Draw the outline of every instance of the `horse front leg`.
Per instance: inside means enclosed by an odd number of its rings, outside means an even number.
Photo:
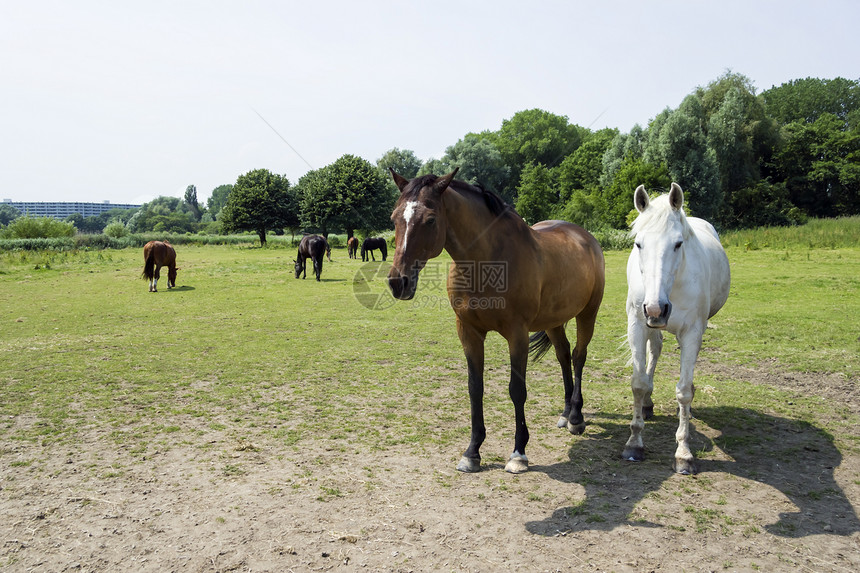
[[[646,415],[649,409],[653,415],[653,403],[651,397],[653,389],[653,377],[654,369],[662,347],[662,331],[649,329],[643,322],[632,315],[628,320],[628,343],[631,349],[633,370],[631,378],[631,386],[633,397],[633,416],[630,426],[631,432],[622,454],[622,458],[629,461],[644,461],[644,443],[642,435]],[[646,350],[650,350],[650,361],[646,356]]]
[[[703,328],[694,327],[687,331],[678,335],[678,341],[680,345],[680,377],[676,387],[676,396],[679,408],[679,424],[676,434],[677,446],[673,465],[673,469],[679,474],[688,475],[697,473],[698,469],[695,458],[689,446],[689,430],[691,415],[691,405],[695,392],[693,381],[695,363],[701,346]]]
[[[471,435],[470,442],[456,467],[459,471],[472,473],[480,471],[480,464],[481,458],[479,450],[486,436],[486,431],[483,410],[483,402],[484,384],[483,380],[484,358],[484,344],[485,334],[462,324],[458,317],[457,324],[458,333],[466,357],[468,373],[468,389],[470,402],[471,424]]]
[[[508,341],[511,363],[511,374],[509,386],[509,394],[514,406],[515,414],[515,441],[514,450],[505,467],[505,471],[516,474],[528,471],[528,461],[525,451],[529,438],[529,434],[524,413],[527,391],[525,380],[528,355],[528,331],[524,329],[522,333],[517,333],[508,337]]]

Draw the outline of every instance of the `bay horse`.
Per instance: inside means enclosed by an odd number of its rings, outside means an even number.
[[[166,241],[150,241],[144,245],[143,252],[145,262],[142,277],[150,281],[149,292],[157,292],[157,283],[160,277],[160,270],[162,266],[168,266],[168,289],[175,287],[176,276],[179,269],[176,265],[176,254],[174,249],[170,243]]]
[[[509,393],[515,409],[515,447],[504,469],[515,474],[529,469],[525,449],[529,438],[524,409],[527,394],[525,380],[529,351],[537,358],[553,346],[562,371],[565,400],[563,413],[558,425],[577,435],[584,431],[581,386],[582,372],[604,290],[605,267],[602,249],[595,238],[579,226],[563,221],[543,221],[531,227],[496,194],[455,179],[457,169],[442,178],[430,175],[408,180],[390,170],[400,194],[391,217],[395,227],[396,249],[387,281],[394,298],[408,301],[415,295],[419,274],[429,260],[446,250],[454,261],[447,278],[448,297],[456,316],[457,332],[466,357],[471,416],[471,440],[456,468],[464,472],[480,471],[480,448],[486,436],[483,408],[484,341],[488,331],[498,331],[508,342],[511,367]],[[573,355],[564,329],[567,321],[576,318],[577,337]]]
[[[350,259],[356,259],[358,252],[358,246],[359,240],[354,236],[350,236],[347,241],[348,255]]]
[[[319,235],[306,235],[301,240],[298,247],[297,258],[295,262],[295,279],[301,276],[306,279],[306,263],[308,258],[312,259],[313,271],[318,282],[320,280],[323,264],[323,257],[326,253],[330,253],[330,248],[325,238]]]
[[[386,261],[387,255],[387,243],[385,239],[381,237],[376,238],[366,238],[362,244],[361,251],[362,261],[366,261],[367,256],[370,256],[374,262],[375,258],[373,255],[373,250],[380,250],[383,261]]]
[[[680,186],[673,182],[669,192],[652,200],[641,184],[634,192],[634,205],[639,214],[632,224],[631,236],[636,240],[627,265],[628,292],[626,306],[628,321],[628,341],[632,354],[633,372],[631,382],[634,404],[631,433],[622,453],[624,460],[639,461],[644,460],[644,443],[641,435],[645,420],[653,415],[652,391],[655,368],[662,349],[663,329],[675,335],[680,347],[680,377],[675,391],[679,409],[679,424],[676,436],[677,447],[673,464],[674,471],[681,474],[695,474],[698,468],[688,443],[692,401],[694,396],[693,372],[708,320],[720,310],[728,298],[730,287],[730,268],[727,256],[714,227],[705,220],[686,216],[683,209],[684,195]]]

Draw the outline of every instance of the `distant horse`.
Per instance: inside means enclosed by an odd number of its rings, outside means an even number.
[[[295,277],[298,278],[303,274],[302,278],[306,278],[306,262],[308,258],[312,258],[313,270],[317,281],[320,281],[323,264],[323,257],[327,252],[330,253],[330,248],[324,238],[318,235],[306,235],[301,240],[298,249],[297,258],[295,262]]]
[[[408,180],[390,171],[401,193],[391,217],[395,225],[396,249],[387,282],[395,299],[410,300],[415,294],[420,271],[445,248],[455,263],[448,273],[447,290],[456,318],[457,330],[466,357],[471,408],[471,440],[456,468],[463,472],[480,471],[480,448],[486,436],[483,411],[484,340],[489,331],[499,332],[508,342],[511,365],[509,392],[514,405],[516,425],[514,451],[504,469],[515,474],[529,469],[525,450],[529,437],[524,410],[526,395],[525,377],[529,351],[537,358],[553,346],[561,367],[565,398],[564,410],[558,425],[577,435],[584,430],[581,387],[582,372],[604,290],[605,270],[603,253],[596,239],[579,226],[561,221],[544,221],[531,227],[497,195],[454,178],[456,170],[442,178],[430,175]],[[564,329],[567,321],[576,318],[577,338],[573,355]],[[540,331],[530,338],[529,331]]]
[[[373,255],[373,250],[381,250],[382,260],[385,261],[387,257],[387,244],[385,239],[380,237],[375,238],[366,238],[362,244],[361,251],[362,261],[366,261],[366,257],[370,256],[374,262],[375,258]]]
[[[359,241],[355,236],[350,236],[347,242],[348,251],[348,255],[350,259],[356,259],[357,257]]]
[[[673,183],[669,193],[650,200],[644,186],[639,185],[634,194],[634,205],[640,214],[632,224],[631,234],[636,241],[627,264],[628,295],[626,305],[628,320],[628,341],[632,354],[633,372],[631,382],[634,400],[634,409],[630,436],[621,455],[625,460],[638,461],[644,460],[644,443],[641,435],[645,419],[653,416],[653,376],[663,343],[662,329],[675,334],[680,347],[680,379],[676,386],[676,396],[679,407],[679,425],[676,435],[677,446],[673,468],[680,474],[697,473],[696,463],[688,444],[690,409],[694,394],[693,372],[708,320],[718,312],[727,300],[730,287],[730,269],[727,256],[712,225],[705,220],[685,216],[683,209],[684,196],[681,187]]]
[[[142,277],[150,281],[149,292],[157,292],[157,283],[160,277],[160,270],[162,266],[168,266],[168,289],[175,287],[176,276],[179,269],[176,265],[176,254],[174,249],[169,242],[151,241],[145,244],[143,253],[144,255],[145,264]]]

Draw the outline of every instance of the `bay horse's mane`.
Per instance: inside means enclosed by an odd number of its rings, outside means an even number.
[[[478,184],[474,185],[460,180],[452,180],[449,186],[459,192],[466,194],[472,194],[482,198],[489,211],[495,216],[512,216],[518,220],[522,221],[522,217],[504,199],[494,192],[486,189],[482,185]],[[421,189],[434,183],[439,177],[429,174],[412,180],[403,192],[403,196],[408,199],[412,198],[416,198]]]

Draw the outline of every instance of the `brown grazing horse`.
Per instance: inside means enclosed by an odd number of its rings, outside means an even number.
[[[529,438],[524,409],[527,394],[525,380],[529,348],[536,358],[554,346],[564,382],[565,403],[560,425],[576,435],[584,430],[581,387],[582,372],[604,289],[605,269],[602,249],[596,239],[582,228],[564,221],[545,221],[529,227],[518,214],[497,195],[453,178],[458,170],[440,178],[430,175],[408,180],[390,170],[401,193],[392,214],[396,236],[396,250],[388,278],[390,290],[396,299],[409,300],[415,295],[419,274],[429,260],[446,250],[454,261],[448,275],[447,292],[456,317],[457,331],[466,356],[471,414],[471,440],[456,468],[463,472],[480,471],[480,448],[486,435],[483,411],[484,340],[489,331],[499,332],[508,342],[511,365],[509,391],[515,410],[515,448],[505,469],[513,474],[528,470],[525,448]],[[565,330],[566,322],[575,317],[578,338],[572,355]]]
[[[348,255],[350,259],[356,259],[359,247],[359,243],[358,239],[354,236],[350,236],[347,242],[348,251]]]
[[[145,264],[142,277],[150,281],[149,292],[157,292],[157,283],[160,277],[160,270],[162,266],[168,266],[168,289],[175,287],[176,276],[179,269],[176,265],[176,254],[174,249],[169,242],[151,241],[144,246],[144,256]]]

